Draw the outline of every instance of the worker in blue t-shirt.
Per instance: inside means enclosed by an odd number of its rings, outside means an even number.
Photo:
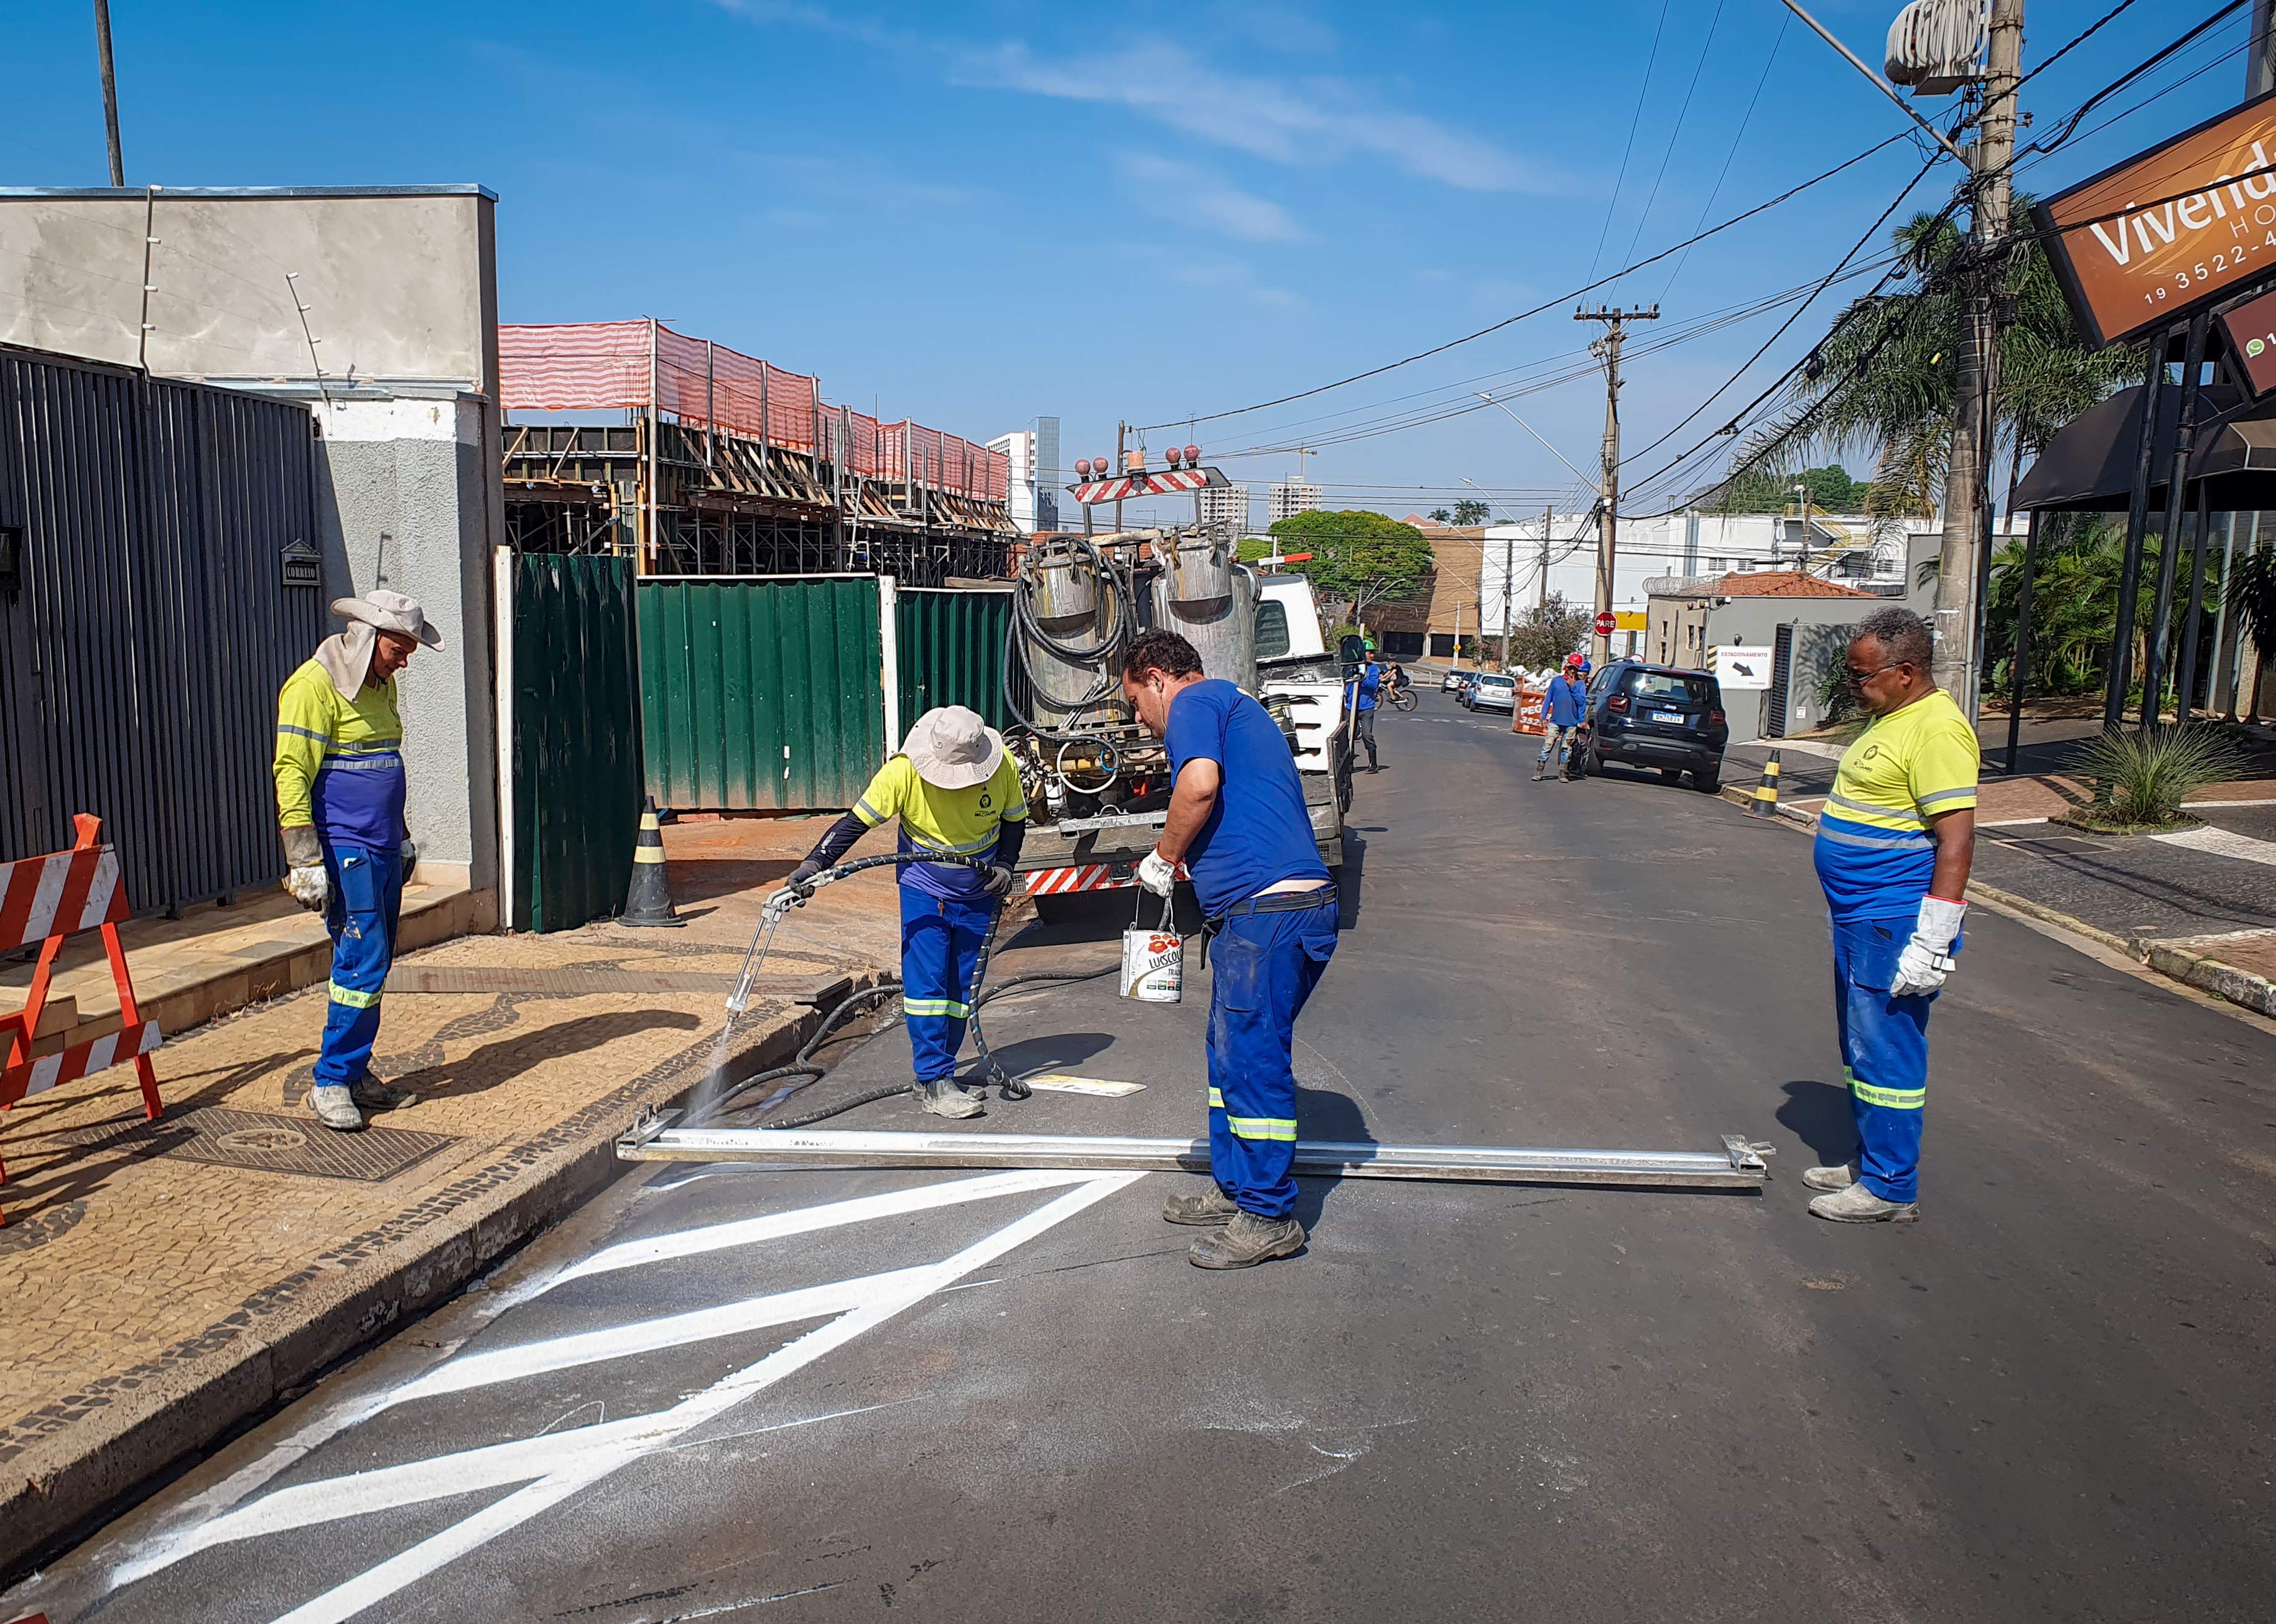
[[[1138,636],[1123,660],[1122,691],[1146,730],[1166,741],[1173,789],[1165,827],[1155,849],[1138,865],[1139,882],[1160,896],[1172,893],[1178,863],[1184,861],[1213,937],[1211,1006],[1206,1043],[1212,1189],[1168,1202],[1163,1216],[1172,1223],[1222,1227],[1194,1243],[1188,1259],[1202,1268],[1240,1268],[1298,1252],[1307,1238],[1294,1212],[1298,1190],[1293,1175],[1297,1127],[1292,1052],[1294,1023],[1336,947],[1339,894],[1317,849],[1287,740],[1262,706],[1227,680],[1205,679],[1195,649],[1177,634],[1157,629]]]
[[[1536,782],[1541,780],[1553,755],[1562,762],[1564,750],[1571,748],[1587,716],[1586,662],[1578,653],[1568,656],[1559,674],[1551,679],[1543,695],[1540,719],[1544,725],[1543,741],[1533,776]]]
[[[1380,668],[1370,652],[1358,673],[1347,681],[1345,702],[1354,715],[1354,748],[1362,744],[1368,755],[1369,773],[1379,770],[1375,729],[1382,679]]]

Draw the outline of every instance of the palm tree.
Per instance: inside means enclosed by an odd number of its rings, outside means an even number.
[[[2270,650],[2276,648],[2276,549],[2264,543],[2249,555],[2236,559],[2226,589],[2228,611],[2236,617],[2260,656],[2254,671],[2246,674],[2253,687],[2248,701],[2247,716],[2257,717],[2260,712],[2260,676]]]
[[[1892,232],[1902,269],[1894,291],[1856,300],[1839,316],[1797,383],[1796,400],[1779,420],[1756,431],[1733,466],[1726,483],[1756,474],[1791,475],[1816,451],[1871,455],[1878,459],[1867,512],[1884,518],[1934,513],[1944,485],[1967,313],[1967,291],[1956,273],[1969,246],[1946,216],[1923,213]],[[2011,250],[2002,288],[2014,312],[2002,331],[1996,450],[2019,469],[2076,416],[2141,373],[2141,355],[2123,345],[2090,352],[2083,342],[2044,248],[2030,236]],[[2031,199],[2017,196],[2017,218],[2026,216]]]

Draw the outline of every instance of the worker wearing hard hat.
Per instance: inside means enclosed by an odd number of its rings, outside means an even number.
[[[1177,634],[1157,629],[1139,635],[1124,658],[1121,689],[1142,725],[1165,742],[1173,785],[1162,836],[1137,869],[1140,884],[1165,897],[1173,891],[1178,863],[1185,863],[1214,940],[1207,1054],[1211,1188],[1198,1195],[1172,1198],[1163,1211],[1168,1222],[1212,1228],[1189,1248],[1189,1262],[1211,1270],[1245,1267],[1301,1251],[1307,1233],[1295,1216],[1296,1088],[1292,1052],[1294,1024],[1336,948],[1339,894],[1319,854],[1286,740],[1259,702],[1226,680],[1205,679],[1196,649]]]
[[[393,1110],[414,1100],[370,1078],[368,1066],[379,1026],[382,990],[391,968],[405,880],[417,856],[405,822],[406,791],[396,678],[419,647],[441,648],[443,640],[414,599],[377,588],[364,597],[336,600],[331,611],[352,623],[293,672],[280,692],[273,766],[283,844],[291,869],[284,889],[305,907],[322,914],[333,944],[329,1007],[309,1100],[325,1127],[348,1133],[364,1127],[363,1110]]]
[[[1024,835],[1027,805],[1019,774],[1000,735],[967,707],[952,706],[929,710],[911,727],[902,747],[874,777],[852,809],[834,824],[787,879],[802,894],[820,872],[838,863],[864,832],[898,817],[899,850],[978,859],[985,868],[932,862],[906,863],[900,870],[903,1011],[925,1111],[953,1119],[981,1114],[981,1100],[958,1085],[953,1073],[971,1009],[968,1001],[972,974],[1000,900],[1008,896]]]

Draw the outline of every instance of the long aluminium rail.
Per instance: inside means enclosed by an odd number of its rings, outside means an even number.
[[[882,1132],[676,1127],[677,1112],[647,1112],[616,1143],[620,1160],[742,1161],[826,1167],[1097,1169],[1203,1172],[1210,1166],[1207,1140],[957,1133]],[[1756,1188],[1768,1182],[1767,1147],[1726,1134],[1718,1152],[1377,1144],[1362,1142],[1297,1141],[1294,1158],[1299,1173],[1349,1177],[1638,1188]]]

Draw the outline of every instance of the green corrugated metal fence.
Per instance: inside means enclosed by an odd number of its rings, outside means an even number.
[[[901,697],[900,713],[905,729],[930,708],[960,704],[976,711],[992,726],[1002,729],[1010,720],[1001,693],[1006,632],[1012,617],[1013,596],[1009,592],[965,589],[902,588],[896,597],[896,626]]]
[[[513,558],[513,930],[559,931],[618,913],[626,898],[641,803],[641,757],[633,583],[629,560],[524,553]]]
[[[849,807],[884,756],[879,585],[876,579],[813,578],[758,581],[649,581],[637,587],[641,694],[649,790],[662,806],[690,810],[815,809]]]

